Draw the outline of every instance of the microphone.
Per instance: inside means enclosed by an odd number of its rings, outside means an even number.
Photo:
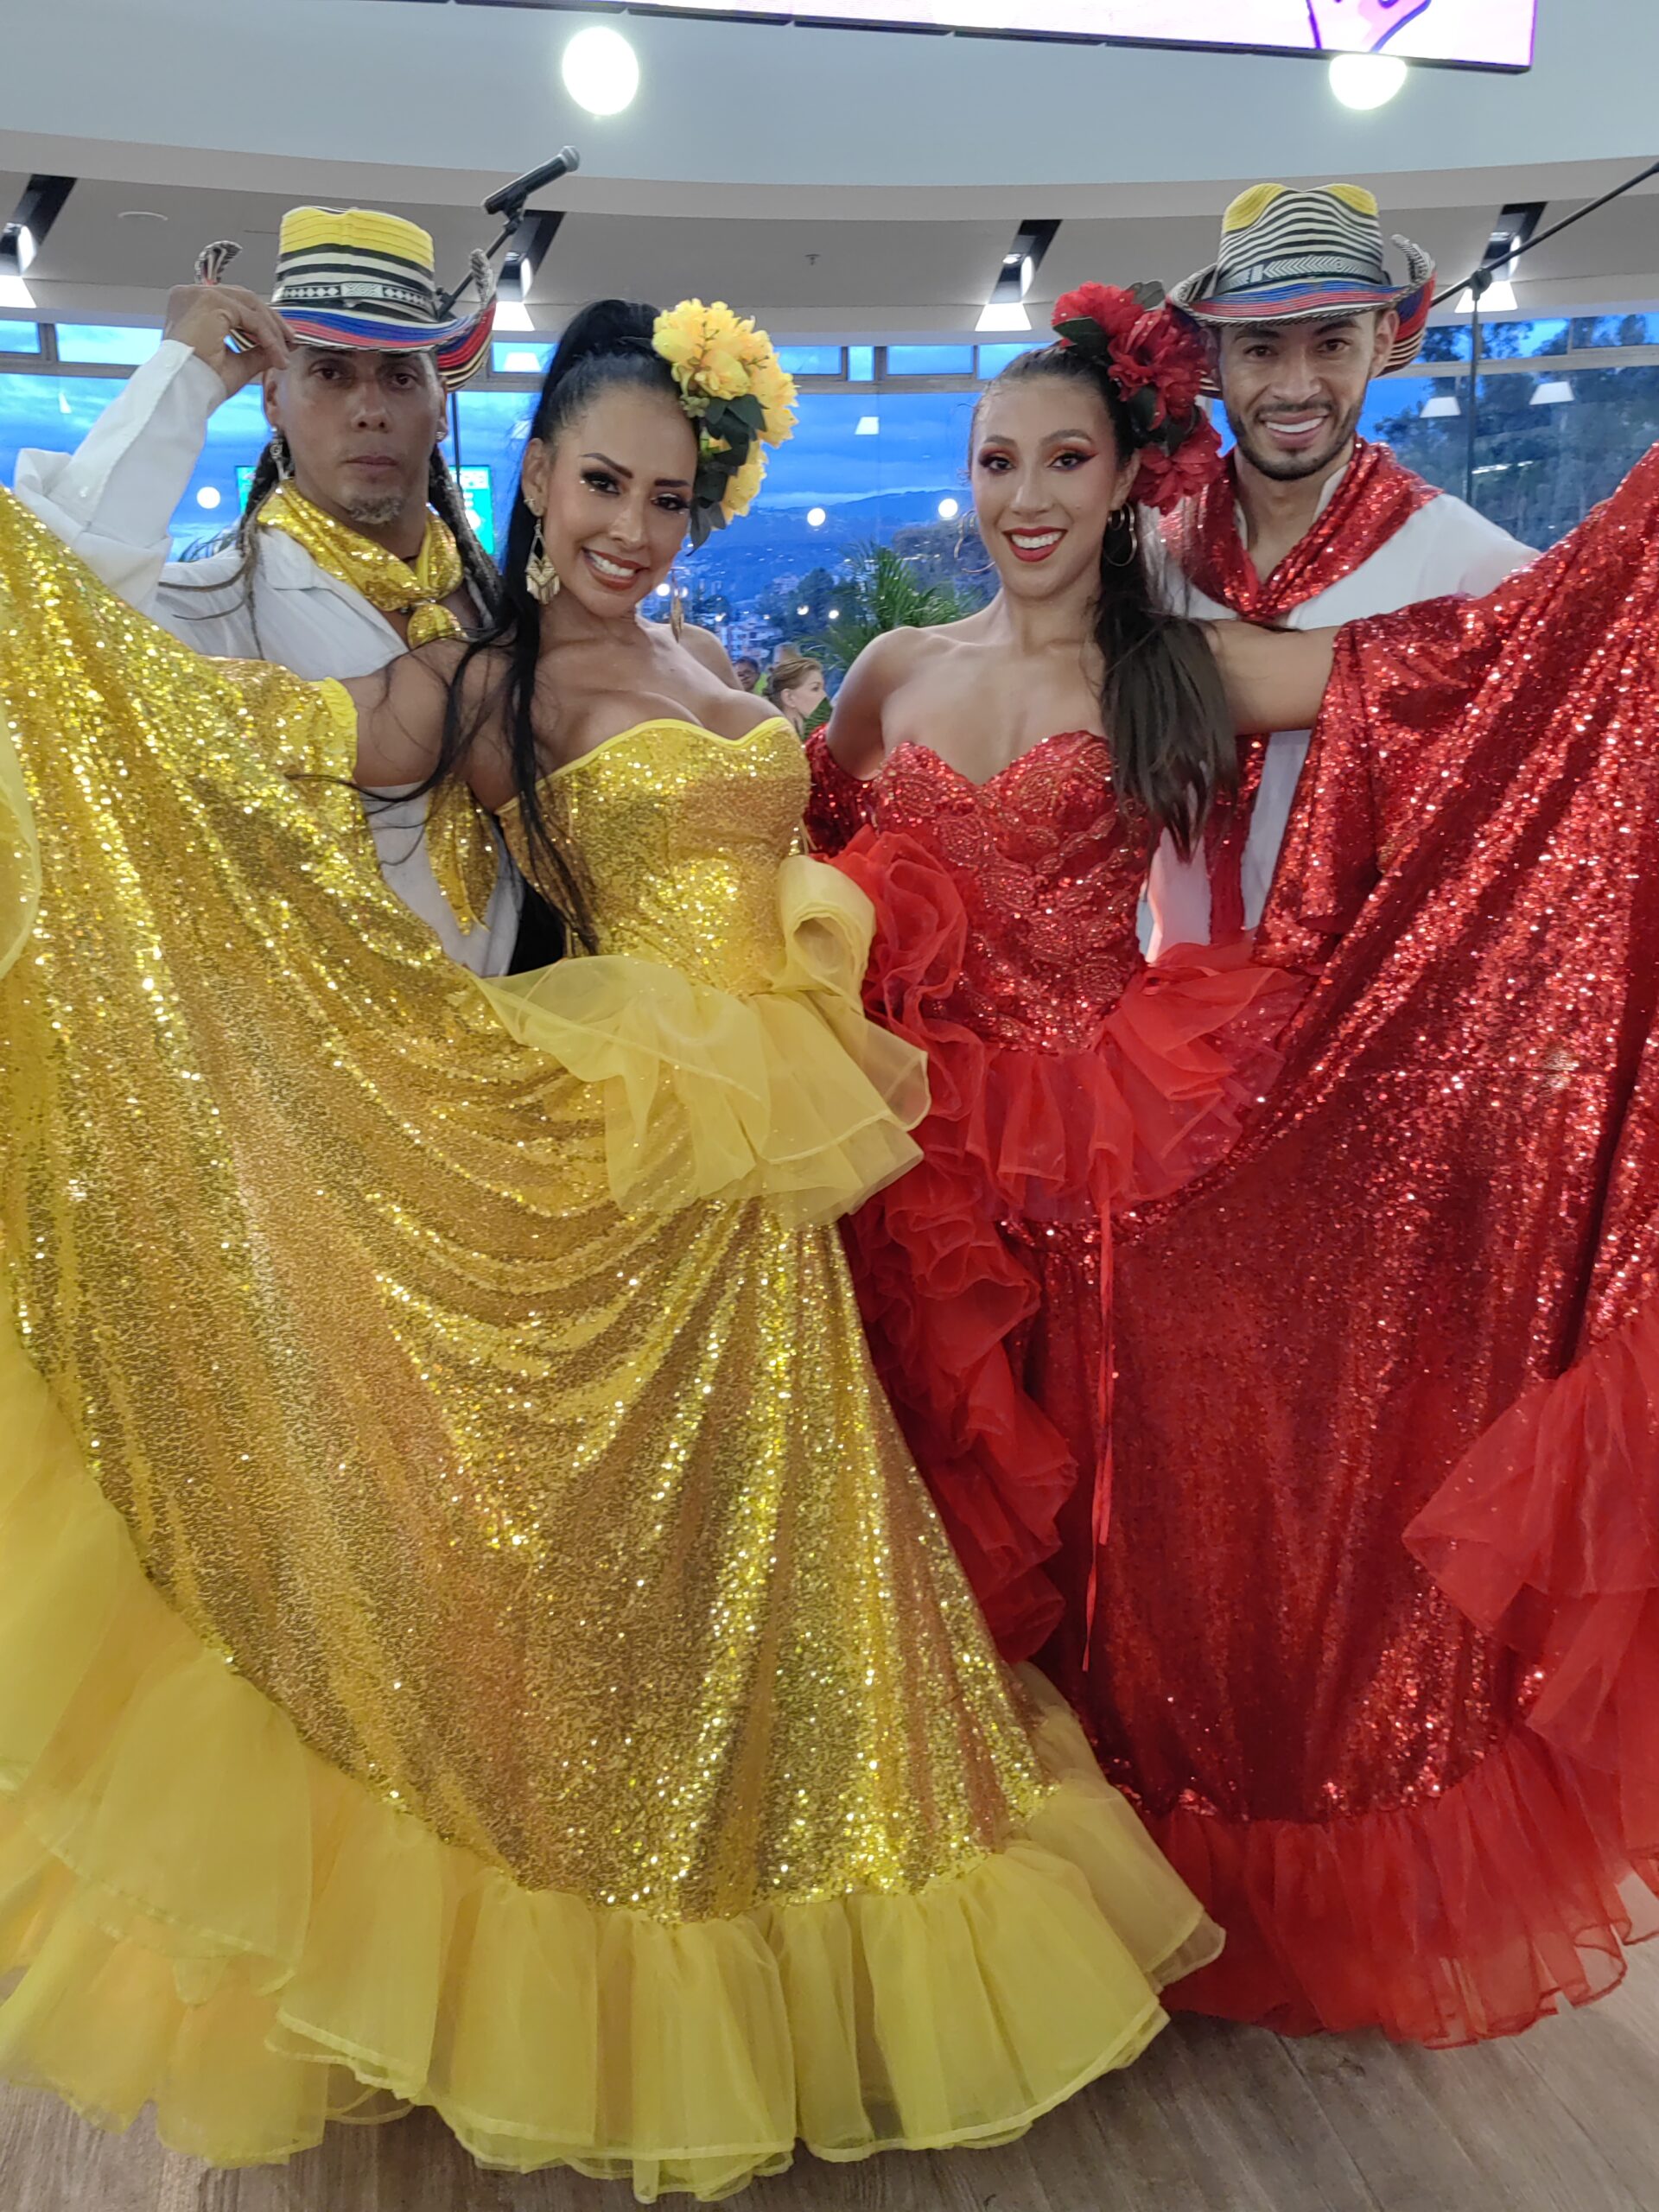
[[[543,187],[580,168],[580,156],[575,146],[566,145],[550,160],[497,190],[481,203],[485,213],[499,214],[521,208],[528,199]]]

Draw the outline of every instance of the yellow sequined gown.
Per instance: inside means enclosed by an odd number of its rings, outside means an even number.
[[[1215,1935],[1090,1760],[1069,1719],[1003,1675],[869,1373],[833,1217],[908,1161],[918,1068],[857,1012],[869,912],[842,878],[791,851],[807,780],[798,742],[775,722],[734,743],[672,721],[629,731],[549,780],[548,796],[590,874],[604,950],[486,994],[384,887],[347,773],[354,740],[346,695],[268,670],[204,662],[119,604],[0,493],[0,2069],[119,2126],[152,2101],[166,2141],[223,2164],[277,2159],[318,2139],[329,2117],[432,2104],[480,2161],[522,2170],[552,2162],[712,2198],[787,2163],[798,2139],[824,2157],[1001,2139],[1141,2046],[1161,2022],[1157,1986],[1213,1951]]]

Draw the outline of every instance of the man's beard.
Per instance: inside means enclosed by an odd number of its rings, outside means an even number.
[[[342,501],[343,512],[353,523],[362,528],[381,528],[396,522],[402,517],[409,502],[402,493],[387,493],[376,495],[366,495]]]
[[[1286,454],[1259,447],[1253,434],[1243,426],[1236,429],[1236,441],[1244,457],[1262,477],[1279,482],[1296,482],[1323,473],[1345,449],[1356,433],[1362,407],[1357,405],[1332,423],[1330,437],[1323,443],[1303,453]]]

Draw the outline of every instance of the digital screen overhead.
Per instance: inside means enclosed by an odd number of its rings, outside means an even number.
[[[1537,0],[627,0],[630,11],[758,18],[853,26],[968,31],[1021,36],[1063,36],[1217,48],[1313,53],[1385,52],[1404,59],[1499,68],[1524,68],[1531,63]]]

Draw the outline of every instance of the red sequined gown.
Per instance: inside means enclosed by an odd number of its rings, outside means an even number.
[[[1313,986],[1280,1041],[1284,1072],[1230,1157],[1184,1192],[1118,1220],[1111,1516],[1103,1541],[1068,1530],[1067,1616],[1043,1655],[1168,1856],[1228,1932],[1227,1949],[1175,2001],[1293,2031],[1379,2025],[1394,2037],[1444,2046],[1513,2031],[1621,1978],[1624,1943],[1659,1922],[1659,450],[1576,534],[1482,602],[1440,602],[1346,631],[1258,948]]]
[[[868,1331],[884,1382],[1005,1655],[1028,1658],[1090,1600],[1094,1527],[1109,1496],[1112,1215],[1122,1205],[1169,1192],[1222,1154],[1238,1131],[1238,1108],[1277,1068],[1269,1041],[1288,1011],[1286,980],[1249,964],[1246,949],[1176,949],[1148,969],[1135,939],[1145,852],[1117,812],[1105,741],[1077,732],[1048,738],[985,784],[975,785],[930,749],[906,744],[868,784],[846,775],[819,734],[808,742],[814,781],[810,830],[870,894],[880,917],[866,995],[873,1013],[928,1051],[932,1110],[918,1135],[924,1161],[860,1211],[847,1230]]]

